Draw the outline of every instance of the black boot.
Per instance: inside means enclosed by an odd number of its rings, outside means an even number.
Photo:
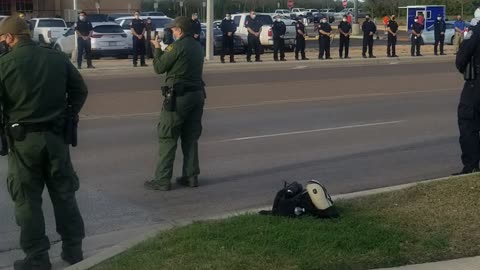
[[[51,270],[52,266],[49,259],[48,254],[42,256],[30,259],[18,260],[14,262],[14,270]]]

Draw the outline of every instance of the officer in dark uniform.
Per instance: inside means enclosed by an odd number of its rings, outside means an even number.
[[[444,45],[446,28],[446,24],[441,14],[438,14],[437,19],[434,24],[434,33],[435,37],[434,54],[438,56],[438,45],[440,45],[440,55],[445,55],[444,52]]]
[[[345,50],[345,59],[349,59],[349,52],[350,36],[352,32],[352,27],[350,23],[348,21],[348,16],[344,14],[342,21],[339,25],[338,28],[340,34],[340,38],[339,57],[343,59],[343,53]]]
[[[135,17],[130,24],[130,29],[132,34],[133,44],[133,66],[137,68],[138,59],[139,54],[140,56],[141,66],[147,66],[145,62],[145,36],[144,36],[146,29],[146,25],[144,21],[140,17],[139,11],[136,11],[134,14]]]
[[[306,44],[305,40],[306,34],[305,30],[305,26],[303,23],[303,16],[301,15],[297,18],[296,29],[296,38],[295,59],[299,61],[299,53],[301,54],[302,60],[308,60],[310,59],[306,58],[305,51]]]
[[[248,46],[246,56],[247,54],[247,62],[251,62],[252,49],[253,50],[255,51],[255,61],[257,62],[261,62],[260,57],[261,49],[260,36],[262,28],[262,23],[256,18],[256,14],[254,11],[250,11],[250,16],[246,19],[245,24],[245,28],[247,28],[248,34]]]
[[[226,14],[225,18],[222,22],[220,28],[223,34],[223,45],[221,55],[221,62],[225,64],[225,55],[228,49],[228,52],[230,56],[230,63],[235,63],[234,56],[234,36],[237,29],[237,27],[235,23],[232,19],[230,14]]]
[[[93,27],[90,21],[87,20],[87,16],[85,12],[79,12],[79,19],[75,25],[75,30],[78,36],[77,41],[77,65],[78,69],[81,69],[84,50],[85,51],[85,55],[87,62],[87,68],[94,68],[92,64],[91,49],[91,38],[93,31]]]
[[[319,59],[323,60],[323,58],[325,54],[325,59],[332,59],[330,56],[330,44],[332,32],[332,29],[326,17],[323,17],[319,26],[319,54],[318,59]]]
[[[194,39],[200,42],[200,38],[202,29],[201,28],[201,24],[199,20],[198,19],[198,15],[197,13],[193,13],[191,17],[193,30],[193,35]]]
[[[398,28],[399,28],[398,24],[395,20],[395,15],[392,15],[387,25],[388,38],[387,53],[387,57],[398,57],[396,54],[396,48],[397,38]]]
[[[286,61],[285,56],[285,45],[284,36],[286,32],[286,27],[285,23],[281,20],[279,15],[277,15],[274,22],[272,27],[274,46],[274,61],[279,61],[278,54],[280,51],[280,61]]]
[[[364,34],[363,37],[363,47],[362,54],[363,58],[367,58],[366,53],[367,53],[367,49],[368,47],[369,58],[376,58],[373,54],[374,35],[377,31],[377,28],[374,22],[370,20],[370,15],[366,15],[365,21],[362,25],[362,30]]]
[[[153,58],[153,50],[152,45],[150,41],[154,39],[156,35],[156,27],[153,23],[150,17],[147,18],[145,34],[146,34],[146,43],[145,41],[146,47],[146,54],[149,59]]]
[[[478,65],[480,62],[480,35],[480,26],[478,25],[471,28],[466,38],[456,56],[456,65],[458,70],[465,75],[465,82],[458,108],[458,123],[460,134],[459,140],[462,152],[461,158],[464,167],[461,172],[455,175],[474,173],[479,171],[480,151],[480,138],[479,134],[480,130],[480,72]]]
[[[51,265],[48,252],[51,244],[45,233],[45,222],[42,207],[42,195],[46,187],[52,203],[56,222],[56,230],[60,234],[62,242],[61,258],[72,265],[83,260],[82,242],[85,235],[83,220],[78,207],[75,195],[79,188],[79,180],[74,170],[70,157],[70,151],[65,134],[67,118],[66,108],[69,107],[71,112],[70,117],[78,116],[87,98],[88,89],[80,74],[64,53],[37,45],[31,38],[29,28],[25,21],[13,16],[0,21],[0,42],[12,49],[0,57],[0,106],[3,110],[9,146],[7,187],[15,206],[15,218],[20,230],[20,246],[26,255],[25,259],[14,262],[14,270],[51,270]]]
[[[423,25],[419,23],[418,17],[415,17],[414,22],[411,27],[412,32],[411,37],[411,56],[415,56],[415,50],[416,52],[416,56],[423,56],[421,53],[421,49],[422,37],[421,35],[423,31],[424,27]]]

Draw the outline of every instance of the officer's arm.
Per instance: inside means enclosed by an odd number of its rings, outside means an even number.
[[[377,32],[377,28],[375,23],[372,23],[373,27],[372,33],[373,31],[373,33]]]
[[[79,114],[85,102],[88,95],[88,89],[81,75],[77,69],[73,65],[67,57],[65,57],[66,66],[67,72],[67,83],[66,87],[73,110],[75,114]]]
[[[134,34],[135,36],[139,34],[137,33],[136,33],[135,29],[133,27],[133,23],[130,23],[130,29],[132,34],[133,32],[133,36]]]
[[[93,33],[93,27],[91,23],[89,25],[89,37],[92,37]]]
[[[153,63],[155,72],[158,74],[162,74],[170,70],[174,64],[177,59],[177,50],[174,46],[173,44],[172,44],[167,47],[166,51],[162,51],[162,49],[160,48],[156,49]]]
[[[83,35],[80,35],[82,34],[78,31],[78,27],[76,23],[74,27],[76,33],[79,37],[83,37]]]
[[[340,24],[338,27],[338,31],[343,35],[346,35],[346,33],[342,31],[341,26],[340,28]]]
[[[470,38],[465,40],[461,45],[456,57],[456,66],[458,70],[462,73],[464,73],[468,64],[469,62],[470,64],[471,59],[474,54],[478,44],[480,41],[480,34],[477,32],[473,32],[470,37]]]

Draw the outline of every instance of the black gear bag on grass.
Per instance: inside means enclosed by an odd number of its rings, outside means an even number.
[[[292,217],[296,217],[306,215],[321,218],[335,218],[339,217],[338,211],[333,204],[333,201],[324,186],[317,181],[312,180],[307,183],[305,190],[302,185],[296,182],[289,184],[285,182],[284,188],[279,191],[274,200],[273,206],[271,211],[261,211],[260,214],[264,215],[268,215]]]

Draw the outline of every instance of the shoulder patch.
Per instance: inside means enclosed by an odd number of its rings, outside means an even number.
[[[168,52],[172,51],[174,47],[173,44],[170,44],[170,45],[166,47],[165,51]]]

